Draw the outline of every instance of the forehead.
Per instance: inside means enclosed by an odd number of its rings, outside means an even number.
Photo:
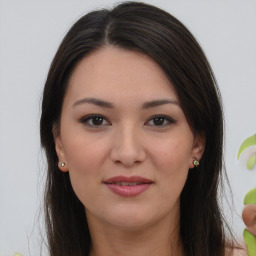
[[[115,101],[126,98],[127,99],[143,99],[147,100],[157,97],[170,97],[177,100],[175,89],[160,66],[145,54],[139,52],[126,50],[114,47],[108,46],[91,53],[82,59],[75,68],[70,78],[67,91],[66,96],[75,100],[83,96],[96,97],[108,97],[108,99]]]

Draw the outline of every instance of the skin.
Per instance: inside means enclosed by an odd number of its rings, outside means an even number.
[[[243,210],[242,217],[248,231],[255,236],[256,236],[256,204],[249,204],[245,206]]]
[[[188,173],[194,167],[193,160],[201,158],[204,150],[204,137],[192,132],[181,108],[174,88],[160,67],[152,60],[144,54],[107,46],[85,57],[76,67],[70,78],[62,109],[59,133],[54,132],[56,148],[60,163],[65,162],[65,167],[58,166],[63,173],[69,171],[72,186],[77,196],[84,205],[92,240],[92,246],[91,255],[96,256],[132,255],[136,256],[151,255],[183,255],[179,239],[179,214],[180,194],[186,181]],[[154,183],[145,191],[137,196],[125,197],[113,193],[102,181],[120,175],[128,177],[136,175],[150,180]],[[91,102],[84,102],[85,98],[96,98],[110,103],[114,106],[110,108],[96,105]],[[172,102],[146,108],[142,107],[144,103],[162,99],[168,100]],[[95,119],[85,119],[89,114],[99,114],[103,116],[101,125],[95,125]],[[169,117],[172,121],[165,119],[161,125],[157,125],[153,116],[162,114]]]

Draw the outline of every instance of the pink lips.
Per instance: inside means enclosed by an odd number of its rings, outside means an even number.
[[[126,176],[117,176],[112,178],[105,181],[104,182],[111,191],[119,195],[126,197],[130,197],[135,196],[143,192],[149,188],[153,183],[152,181],[138,176],[124,177]]]

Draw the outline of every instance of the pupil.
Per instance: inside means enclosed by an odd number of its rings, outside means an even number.
[[[103,121],[103,118],[101,117],[95,117],[92,119],[93,125],[101,125]]]
[[[164,121],[164,118],[160,117],[158,117],[154,118],[154,121],[153,121],[156,126],[158,126],[163,125]]]

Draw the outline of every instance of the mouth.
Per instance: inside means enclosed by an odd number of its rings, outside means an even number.
[[[112,184],[122,186],[134,186],[144,184],[146,183],[136,182],[116,182],[114,183],[106,183],[108,184]]]
[[[153,181],[142,177],[136,176],[128,177],[122,176],[118,176],[107,180],[103,182],[112,192],[120,196],[129,197],[136,196],[142,193],[148,189],[153,183]]]

